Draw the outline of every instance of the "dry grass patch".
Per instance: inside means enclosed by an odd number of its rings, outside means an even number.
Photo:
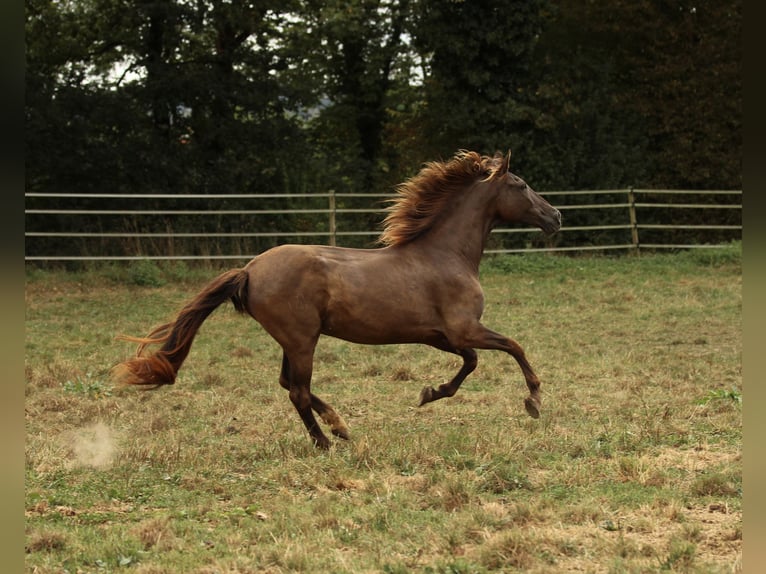
[[[122,284],[99,275],[35,274],[27,284],[26,392],[26,485],[27,567],[30,571],[191,572],[453,572],[736,572],[741,560],[742,518],[741,466],[741,274],[737,262],[659,256],[636,259],[501,258],[485,266],[486,324],[519,340],[543,380],[543,415],[536,421],[524,414],[524,380],[512,359],[498,353],[479,352],[479,366],[454,397],[417,409],[420,388],[448,381],[461,365],[459,359],[424,347],[362,347],[323,338],[317,351],[314,392],[333,405],[350,425],[352,441],[335,440],[329,453],[314,450],[278,378],[281,352],[256,324],[223,307],[205,323],[175,385],[152,393],[111,387],[107,370],[134,350],[112,339],[119,331],[138,335],[169,318],[204,281],[149,287]]]

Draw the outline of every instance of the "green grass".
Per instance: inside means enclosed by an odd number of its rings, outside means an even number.
[[[314,449],[284,390],[277,384],[281,351],[256,323],[223,306],[204,325],[175,386],[151,392],[111,387],[107,371],[134,350],[113,338],[120,333],[140,335],[169,318],[218,271],[155,265],[95,268],[75,273],[29,271],[26,289],[26,563],[28,572],[244,573],[249,572],[422,572],[435,573],[588,571],[593,572],[729,572],[741,570],[742,490],[741,270],[738,245],[726,250],[632,257],[505,256],[486,259],[481,270],[486,299],[485,324],[518,340],[543,381],[543,409],[538,421],[524,414],[524,379],[510,356],[480,351],[478,368],[454,397],[416,409],[419,389],[448,380],[460,366],[459,359],[423,346],[364,347],[323,338],[316,355],[313,391],[335,406],[351,427],[352,441],[336,441],[328,453]]]

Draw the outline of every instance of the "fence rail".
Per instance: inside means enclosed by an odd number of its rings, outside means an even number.
[[[382,221],[386,204],[393,196],[328,192],[313,194],[127,194],[26,193],[26,261],[183,260],[248,259],[273,244],[306,239],[336,246],[379,236],[374,224],[345,228],[341,220],[356,216]],[[718,247],[724,242],[741,238],[741,190],[679,190],[614,189],[540,192],[563,213],[564,225],[553,241],[545,241],[538,229],[524,227],[494,229],[486,253],[557,252],[657,249],[688,249]],[[175,240],[214,240],[257,241],[257,245],[228,252],[176,253]],[[263,217],[284,219],[282,228],[256,232],[237,229],[254,226],[252,220],[222,224],[226,219]],[[243,202],[288,201],[292,207],[243,208]],[[681,232],[711,233],[718,239],[711,242],[678,238]],[[672,233],[672,241],[644,240],[645,233]],[[199,227],[213,226],[213,230],[187,231],[180,222],[186,218]],[[141,241],[166,240],[166,248],[145,249]],[[157,207],[166,201],[184,204],[195,202],[189,208]],[[135,209],[136,199],[149,202],[150,208]],[[115,217],[129,223],[130,230],[120,230]],[[689,222],[691,209],[705,214]],[[518,236],[535,237],[518,246]],[[301,218],[301,225],[290,224],[289,218]],[[150,230],[145,229],[150,219],[158,220]],[[603,212],[609,213],[608,221],[593,222],[604,217]],[[711,217],[710,213],[724,213],[723,217]],[[88,242],[101,242],[95,249]],[[120,207],[121,202],[130,202],[130,206]]]

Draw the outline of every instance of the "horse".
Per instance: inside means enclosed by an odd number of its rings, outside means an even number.
[[[519,365],[530,393],[523,401],[528,415],[538,419],[541,405],[540,382],[517,341],[486,328],[480,321],[485,301],[479,279],[479,264],[491,230],[501,222],[534,225],[550,236],[561,228],[561,213],[509,170],[510,153],[487,156],[461,149],[449,161],[427,162],[415,176],[398,185],[387,209],[377,247],[361,249],[319,245],[278,245],[256,256],[243,267],[223,272],[182,308],[174,320],[152,330],[146,337],[119,337],[139,344],[135,356],[111,369],[116,382],[153,388],[173,384],[203,321],[220,305],[230,299],[236,310],[257,320],[283,350],[279,383],[287,392],[316,447],[327,449],[331,444],[314,417],[314,410],[337,438],[350,439],[347,424],[334,408],[311,392],[314,351],[321,334],[364,345],[423,344],[460,356],[464,362],[454,378],[436,388],[426,386],[420,393],[419,406],[455,395],[464,379],[477,368],[477,349],[501,350],[511,355]],[[149,345],[161,345],[154,353],[143,353]]]

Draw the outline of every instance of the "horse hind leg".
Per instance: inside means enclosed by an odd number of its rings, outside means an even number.
[[[337,414],[333,407],[315,395],[311,393],[311,407],[330,428],[333,435],[346,440],[350,439],[349,429],[341,416]]]
[[[346,440],[350,438],[349,430],[345,422],[341,416],[337,414],[333,407],[314,394],[310,393],[311,408],[317,413],[324,422],[330,426],[332,434]],[[283,353],[282,366],[279,379],[280,385],[287,390],[290,391],[290,364],[286,356]]]
[[[330,441],[322,431],[313,414],[310,387],[310,375],[311,369],[307,367],[303,369],[294,365],[290,384],[289,395],[290,399],[302,420],[309,434],[317,447],[324,449],[328,449],[330,445]]]
[[[452,380],[447,383],[442,384],[435,389],[429,386],[424,387],[420,394],[420,401],[418,406],[422,406],[425,404],[442,398],[454,396],[457,391],[464,380],[470,373],[474,371],[478,363],[477,353],[470,348],[459,350],[443,349],[460,355],[464,361],[462,367]]]

